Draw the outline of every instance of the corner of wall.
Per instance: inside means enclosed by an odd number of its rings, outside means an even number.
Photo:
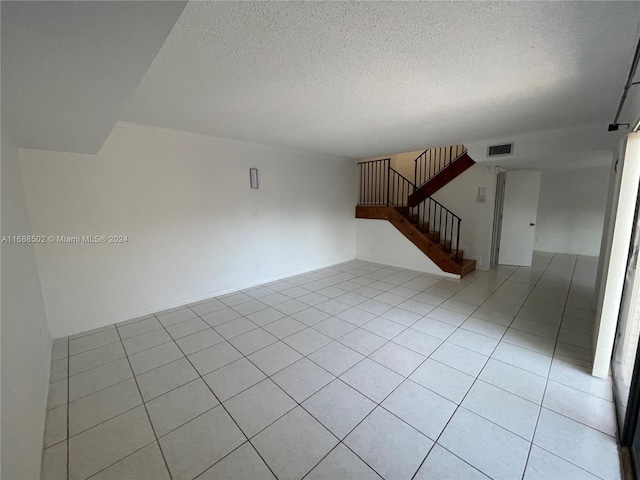
[[[2,443],[1,478],[39,478],[41,463],[51,360],[52,341],[49,332],[36,259],[33,244],[10,240],[14,236],[30,236],[32,232],[26,204],[23,184],[17,149],[2,131],[1,199],[2,211],[1,234],[10,238],[9,242],[3,242],[1,248],[2,277],[1,282],[2,310],[1,366],[2,372]]]

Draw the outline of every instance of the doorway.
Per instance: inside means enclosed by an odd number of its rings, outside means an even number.
[[[490,262],[492,266],[498,264],[499,252],[503,210],[504,200],[504,194],[506,179],[506,172],[499,172],[496,179],[496,189],[494,211],[491,257]]]
[[[619,317],[612,360],[612,371],[620,431],[623,431],[624,423],[627,411],[634,371],[635,362],[640,336],[640,298],[638,294],[640,290],[640,275],[638,275],[638,258],[640,247],[640,227],[638,213],[638,204],[636,204],[634,220],[634,229],[630,245]]]
[[[638,346],[640,339],[640,278],[638,266],[638,258],[640,251],[640,219],[639,214],[640,202],[636,202],[633,233],[630,244],[619,316],[611,364],[614,389],[614,397],[619,428],[621,444],[629,447],[634,471],[638,473],[638,462],[640,458],[640,424],[639,420],[640,404],[640,358],[638,350]]]
[[[494,226],[492,240],[491,264],[531,266],[535,239],[535,232],[541,176],[541,172],[533,170],[511,170],[498,174],[496,189],[496,202],[494,212]]]

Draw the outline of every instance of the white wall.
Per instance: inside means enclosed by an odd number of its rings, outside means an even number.
[[[551,169],[542,172],[535,238],[535,250],[549,252],[595,256],[599,255],[606,206],[609,181],[609,168],[590,168],[577,170],[560,171]]]
[[[485,164],[476,164],[446,185],[433,195],[434,199],[461,218],[460,237],[460,246],[464,251],[464,257],[476,260],[478,269],[486,269],[490,268],[491,244],[495,196],[496,175],[491,165]],[[479,187],[486,187],[485,202],[477,201]]]
[[[532,132],[500,138],[477,141],[466,141],[462,139],[467,147],[469,155],[477,162],[483,163],[489,162],[507,169],[537,169],[556,168],[560,165],[577,167],[592,166],[604,167],[609,165],[612,151],[615,147],[619,135],[607,131],[602,124],[591,125],[544,131]],[[514,142],[513,154],[508,156],[487,158],[487,146],[498,144]]]
[[[356,250],[358,259],[434,274],[455,278],[459,275],[450,274],[443,271],[409,240],[390,222],[386,220],[356,219]]]
[[[73,333],[283,277],[355,258],[355,160],[302,152],[163,129],[119,123],[96,156],[32,150],[20,150],[26,192],[34,233],[45,235],[128,235],[128,244],[39,244],[36,249],[48,318],[53,337]],[[249,189],[249,167],[259,168],[260,189]]]
[[[39,479],[50,368],[51,344],[34,250],[32,245],[27,243],[2,243],[1,248],[1,298],[1,400],[2,406],[1,423],[1,477],[7,479]],[[17,150],[3,131],[1,155],[1,236],[32,235],[25,202],[25,198]]]

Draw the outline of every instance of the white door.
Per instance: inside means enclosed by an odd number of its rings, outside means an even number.
[[[512,170],[506,172],[506,176],[500,238],[498,263],[504,265],[531,266],[534,243],[541,175],[540,171],[526,170]]]

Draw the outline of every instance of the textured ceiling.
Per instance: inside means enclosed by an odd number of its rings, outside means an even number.
[[[68,151],[82,153],[97,153],[118,119],[122,109],[136,89],[187,2],[143,1],[25,1],[15,2],[1,1],[2,124],[18,147]]]
[[[430,146],[509,136],[526,132],[601,123],[606,127],[615,113],[637,40],[640,3],[591,2],[189,2],[120,118],[127,121],[258,142],[357,157],[421,149]]]

